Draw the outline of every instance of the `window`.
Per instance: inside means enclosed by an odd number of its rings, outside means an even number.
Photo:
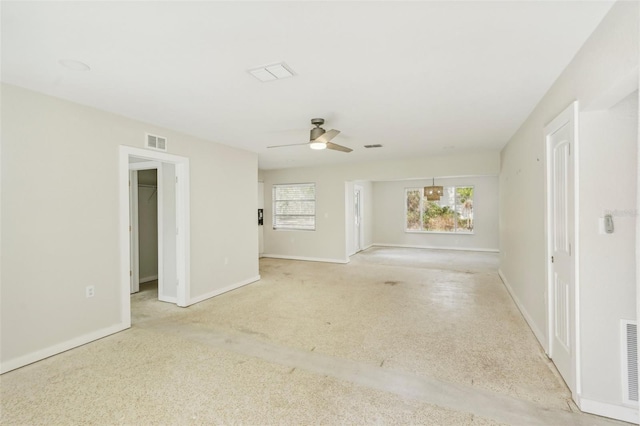
[[[405,194],[406,217],[405,232],[440,232],[463,233],[473,233],[473,207],[474,188],[470,186],[452,186],[444,188],[444,194],[439,201],[428,201],[424,195],[424,188],[407,188]]]
[[[315,230],[315,183],[309,183],[307,184],[293,184],[273,185],[273,229],[304,230]]]

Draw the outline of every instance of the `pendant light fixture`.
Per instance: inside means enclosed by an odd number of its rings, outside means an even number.
[[[427,199],[429,201],[439,201],[441,197],[443,194],[443,187],[441,186],[435,186],[435,178],[432,178],[432,186],[428,186],[424,187],[424,195]]]

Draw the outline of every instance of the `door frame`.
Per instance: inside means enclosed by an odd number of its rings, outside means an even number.
[[[129,230],[130,246],[130,291],[132,294],[139,291],[139,246],[138,215],[138,181],[137,170],[129,169],[129,192],[130,214],[129,220],[130,226]]]
[[[573,325],[574,333],[571,337],[571,367],[574,383],[567,383],[572,393],[573,398],[578,404],[581,391],[580,360],[580,326],[579,255],[579,173],[578,114],[578,101],[574,101],[544,128],[544,144],[546,164],[545,183],[546,202],[545,209],[545,236],[546,240],[545,261],[547,281],[545,301],[547,305],[547,345],[546,352],[549,358],[553,359],[553,353],[554,349],[553,340],[554,333],[553,329],[554,307],[553,274],[551,259],[553,250],[552,245],[553,238],[551,226],[552,208],[551,173],[552,175],[550,141],[553,134],[566,125],[570,126],[571,132],[571,153],[570,158],[573,168],[573,195],[572,200],[573,204],[573,239],[570,243],[572,249],[574,298],[573,299],[574,306]]]
[[[190,183],[189,179],[190,173],[188,158],[161,152],[121,145],[119,149],[119,191],[120,243],[120,264],[121,318],[126,327],[130,327],[131,323],[130,284],[131,252],[129,237],[130,200],[129,181],[129,157],[135,157],[157,162],[174,164],[177,181],[176,186],[176,205],[177,241],[177,274],[178,278],[177,295],[177,305],[183,307],[189,306],[190,296],[190,198],[189,193]]]

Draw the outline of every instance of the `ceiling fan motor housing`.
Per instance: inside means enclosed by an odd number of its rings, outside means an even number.
[[[324,129],[320,127],[316,127],[316,128],[311,129],[310,134],[310,139],[311,141],[315,140],[319,137],[323,135],[325,132],[325,130]]]
[[[314,141],[325,133],[325,130],[320,127],[324,123],[324,119],[322,118],[312,118],[311,120],[311,124],[316,126],[315,128],[311,129],[310,134],[310,141]]]

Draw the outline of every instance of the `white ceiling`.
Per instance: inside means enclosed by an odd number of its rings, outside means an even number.
[[[267,169],[344,162],[355,162],[500,149],[517,129],[611,7],[611,1],[396,2],[2,2],[2,81],[258,153],[261,168]],[[354,152],[314,151],[304,146],[270,149],[266,146],[308,142],[312,117],[326,118],[325,128],[343,131],[332,141],[353,148]],[[297,75],[291,78],[263,83],[248,74],[248,68],[284,61]],[[58,63],[63,59],[81,60],[92,68],[89,72],[69,70]],[[382,149],[366,150],[363,144],[384,144]]]

